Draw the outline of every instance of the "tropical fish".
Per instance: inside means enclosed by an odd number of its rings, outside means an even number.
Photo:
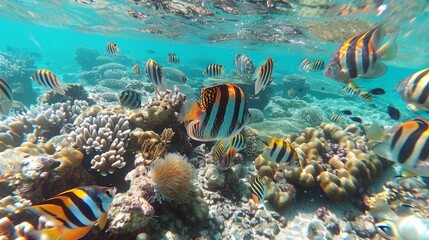
[[[341,89],[344,91],[349,95],[361,94],[361,90],[359,86],[353,82],[351,82],[349,83]]]
[[[340,122],[344,121],[344,117],[338,114],[334,114],[330,115],[329,119],[334,122]]]
[[[287,166],[295,167],[299,166],[299,160],[298,156],[296,152],[289,143],[284,140],[277,138],[272,138],[263,143],[267,146],[265,146],[262,153],[262,157],[271,161],[277,164],[277,166],[281,167],[280,169]]]
[[[257,175],[256,175],[253,180],[251,186],[251,195],[254,202],[256,204],[264,203],[265,198],[268,187],[268,182],[265,176],[264,177],[260,177]]]
[[[387,130],[382,126],[377,123],[378,122],[373,121],[371,125],[369,127],[365,127],[365,135],[367,139],[373,141],[378,142],[382,142],[385,138],[387,135]]]
[[[288,91],[288,96],[290,97],[294,97],[296,92],[295,91],[293,88],[290,88]]]
[[[241,76],[242,75],[252,76],[253,72],[254,74],[255,68],[254,64],[252,61],[247,55],[243,54],[236,54],[233,63],[235,67],[235,73]]]
[[[375,88],[373,89],[372,89],[368,91],[370,94],[377,95],[381,95],[385,94],[385,90],[381,88]]]
[[[0,109],[4,116],[5,115],[6,115],[9,111],[12,106],[13,100],[13,94],[11,89],[7,82],[4,79],[0,78]]]
[[[42,86],[49,88],[62,95],[65,95],[65,91],[62,85],[58,79],[56,75],[49,70],[43,69],[38,69],[30,78],[37,83]]]
[[[268,57],[266,61],[263,65],[259,67],[259,69],[257,73],[257,77],[255,79],[255,95],[266,88],[266,86],[272,82],[272,75],[273,71],[274,63],[271,57]]]
[[[111,42],[107,42],[106,47],[106,52],[109,54],[117,54],[119,51],[119,49],[116,43]]]
[[[200,105],[195,101],[187,101],[182,108],[179,116],[179,120],[187,122],[186,127],[188,136],[195,140],[202,141],[209,141],[220,140],[232,137],[238,134],[244,127],[248,123],[250,115],[247,105],[247,100],[241,88],[233,84],[221,84],[209,87],[201,88]]]
[[[49,240],[60,239],[64,240],[73,239],[78,239],[82,237],[97,223],[101,230],[106,225],[107,213],[110,208],[111,204],[116,192],[116,188],[112,187],[104,187],[92,185],[93,186],[85,186],[72,189],[59,194],[38,204],[32,205],[28,209],[38,215],[45,216],[57,224],[55,227],[45,229],[41,231],[42,239],[51,239]]]
[[[375,224],[378,233],[383,237],[387,239],[399,239],[404,240],[408,239],[417,240],[427,240],[429,235],[429,219],[417,216],[413,214],[402,217],[398,216],[390,207],[385,201],[381,199],[377,199],[374,208],[370,209],[370,213],[373,217],[378,219],[382,219],[382,221]]]
[[[387,112],[391,118],[395,120],[399,120],[400,116],[400,113],[398,109],[390,105],[387,108]]]
[[[222,65],[218,64],[212,64],[208,65],[203,73],[204,76],[209,77],[223,77],[224,73],[224,67]]]
[[[119,95],[119,101],[122,106],[132,109],[139,108],[141,108],[141,95],[135,91],[130,89],[126,89],[126,90],[121,91]]]
[[[396,33],[390,40],[380,47],[383,37],[383,27],[381,23],[373,29],[365,32],[356,34],[348,39],[342,44],[338,48],[332,56],[328,65],[324,72],[324,76],[331,78],[339,82],[348,83],[357,78],[375,78],[381,76],[386,72],[387,68],[380,60],[391,60],[395,57],[397,48],[395,42],[397,35]]]
[[[348,110],[342,110],[342,112],[346,115],[352,115],[353,114],[352,111]]]
[[[302,61],[299,67],[299,70],[302,72],[308,73],[309,72],[319,71],[324,69],[324,61],[320,59],[317,60],[312,63],[307,57],[306,59],[302,60]]]
[[[246,147],[246,143],[243,135],[239,134],[230,139],[218,140],[216,144],[214,146],[213,157],[215,161],[215,162],[219,163],[218,168],[222,170],[226,170],[230,168],[233,164],[233,160],[237,152],[245,148]]]
[[[141,74],[140,68],[139,68],[138,64],[133,64],[132,68],[133,68],[134,73],[138,76],[142,75]]]
[[[160,65],[153,60],[151,59],[149,59],[146,64],[145,70],[146,74],[146,75],[149,79],[154,85],[156,93],[159,89],[159,91],[166,91],[165,82],[163,71]]]
[[[186,75],[184,74],[180,74],[179,79],[181,83],[186,83],[187,79]]]
[[[350,119],[353,121],[357,122],[362,123],[362,119],[359,117],[351,117]]]
[[[376,154],[391,161],[398,163],[406,170],[404,173],[410,176],[420,176],[429,177],[429,150],[428,146],[429,138],[429,122],[422,118],[414,118],[416,119],[409,120],[401,124],[396,125],[393,129],[388,139],[386,139],[384,143],[376,145],[373,149]]]
[[[361,97],[366,101],[369,102],[373,100],[372,95],[368,92],[362,92],[358,95]]]
[[[299,66],[299,70],[302,72],[306,72],[306,73],[310,71],[308,71],[308,67],[311,63],[311,60],[307,58],[306,58],[302,60]]]
[[[175,53],[168,53],[167,59],[169,63],[179,64],[177,63],[179,63],[179,59]]]
[[[427,112],[429,112],[429,68],[427,68],[417,72],[410,76],[404,79],[397,84],[396,89],[407,104],[408,108],[413,111],[420,110]]]

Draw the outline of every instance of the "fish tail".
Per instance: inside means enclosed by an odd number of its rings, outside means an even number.
[[[61,226],[56,226],[58,227],[48,228],[40,231],[39,237],[40,235],[40,240],[59,240],[63,234],[63,231]]]
[[[398,33],[394,33],[391,39],[390,39],[381,47],[377,50],[378,57],[379,55],[382,60],[392,60],[396,55],[397,50],[396,39],[398,35]]]
[[[184,122],[191,121],[199,119],[202,113],[202,111],[197,102],[193,100],[191,101],[187,101],[182,107],[179,116],[179,120],[180,122]]]
[[[384,220],[390,220],[392,221],[396,219],[398,217],[397,216],[393,210],[390,207],[388,203],[381,199],[377,199],[375,202],[374,207],[369,211],[372,216],[378,218],[380,218]]]

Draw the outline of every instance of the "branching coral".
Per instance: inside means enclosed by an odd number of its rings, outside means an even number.
[[[193,165],[188,162],[186,157],[180,155],[175,153],[170,153],[163,158],[159,158],[154,162],[151,170],[149,176],[152,180],[154,184],[156,190],[160,193],[162,197],[179,202],[184,202],[189,200],[190,194],[193,188],[193,181],[196,174]]]
[[[293,117],[298,120],[304,121],[305,122],[310,126],[316,126],[320,124],[323,120],[324,118],[324,114],[323,110],[318,107],[314,106],[310,107],[308,107],[300,109],[294,112]]]
[[[123,156],[124,155],[127,141],[130,131],[128,118],[126,115],[114,113],[110,115],[104,114],[100,114],[94,117],[90,116],[83,119],[81,121],[76,129],[70,133],[70,141],[73,142],[73,146],[85,150],[86,154],[96,153],[96,155],[91,161],[92,168],[97,170],[102,175],[113,174],[115,170],[124,167],[126,163]]]
[[[23,115],[34,127],[34,132],[28,135],[28,140],[34,143],[42,142],[47,142],[50,138],[59,134],[64,126],[68,123],[73,123],[78,116],[89,107],[88,103],[85,101],[74,100],[73,104],[69,101],[62,103],[57,103],[49,105],[47,104],[42,104],[33,106],[25,113]]]

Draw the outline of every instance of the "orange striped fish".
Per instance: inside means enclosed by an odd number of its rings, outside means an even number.
[[[62,84],[54,73],[49,70],[43,69],[38,69],[30,78],[34,81],[40,85],[53,90],[58,93],[62,95],[65,95],[65,90]]]
[[[186,127],[188,136],[197,141],[212,141],[230,138],[238,134],[245,126],[249,121],[250,114],[247,105],[247,101],[243,91],[241,88],[233,84],[221,84],[204,88],[201,89],[200,104],[195,101],[187,101],[182,108],[178,119],[181,121],[187,122]]]
[[[38,215],[42,215],[47,217],[54,222],[57,226],[42,230],[40,234],[43,239],[55,240],[57,239],[61,240],[78,239],[82,237],[97,223],[101,230],[103,229],[107,220],[107,213],[110,208],[113,199],[117,189],[113,187],[104,187],[92,185],[93,186],[85,186],[72,189],[59,194],[38,204],[36,204],[28,208],[31,211]]]
[[[372,30],[357,34],[349,38],[342,44],[340,46],[332,56],[328,65],[324,72],[324,76],[331,78],[339,82],[348,83],[357,78],[373,78],[381,76],[386,72],[387,68],[380,60],[391,60],[395,57],[397,48],[395,42],[397,35],[396,33],[390,40],[380,47],[383,37],[383,26],[380,24]]]
[[[403,99],[408,105],[408,108],[413,111],[420,110],[424,111],[429,112],[429,68],[427,68],[417,72],[401,81],[397,84],[396,89],[399,93]]]
[[[214,160],[218,163],[218,168],[222,170],[226,170],[230,168],[233,164],[233,160],[237,152],[245,148],[246,147],[246,143],[243,135],[241,134],[237,134],[236,136],[231,139],[221,140],[220,140],[216,143],[214,147],[213,156]]]
[[[274,63],[271,57],[268,57],[266,61],[259,69],[257,73],[258,74],[255,80],[255,95],[266,88],[266,86],[272,82],[272,75],[273,71]]]

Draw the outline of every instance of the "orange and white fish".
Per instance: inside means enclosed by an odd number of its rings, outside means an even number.
[[[380,47],[382,41],[384,36],[382,23],[373,29],[365,32],[356,34],[348,39],[342,44],[339,47],[332,56],[328,65],[324,72],[324,76],[331,78],[339,82],[345,83],[347,84],[356,78],[375,78],[383,75],[387,71],[387,67],[380,60],[391,60],[395,57],[397,49],[395,42],[397,35],[396,33],[390,40]]]
[[[78,239],[82,237],[97,223],[101,230],[103,229],[107,220],[107,213],[110,208],[117,189],[114,187],[104,187],[92,185],[93,186],[85,186],[72,189],[59,194],[38,204],[32,205],[28,209],[38,215],[45,216],[50,220],[56,224],[56,226],[42,230],[40,234],[42,239],[57,240],[61,240]]]
[[[407,104],[408,108],[413,111],[420,110],[427,112],[429,112],[429,68],[426,68],[417,72],[401,81],[397,84],[396,89]]]

